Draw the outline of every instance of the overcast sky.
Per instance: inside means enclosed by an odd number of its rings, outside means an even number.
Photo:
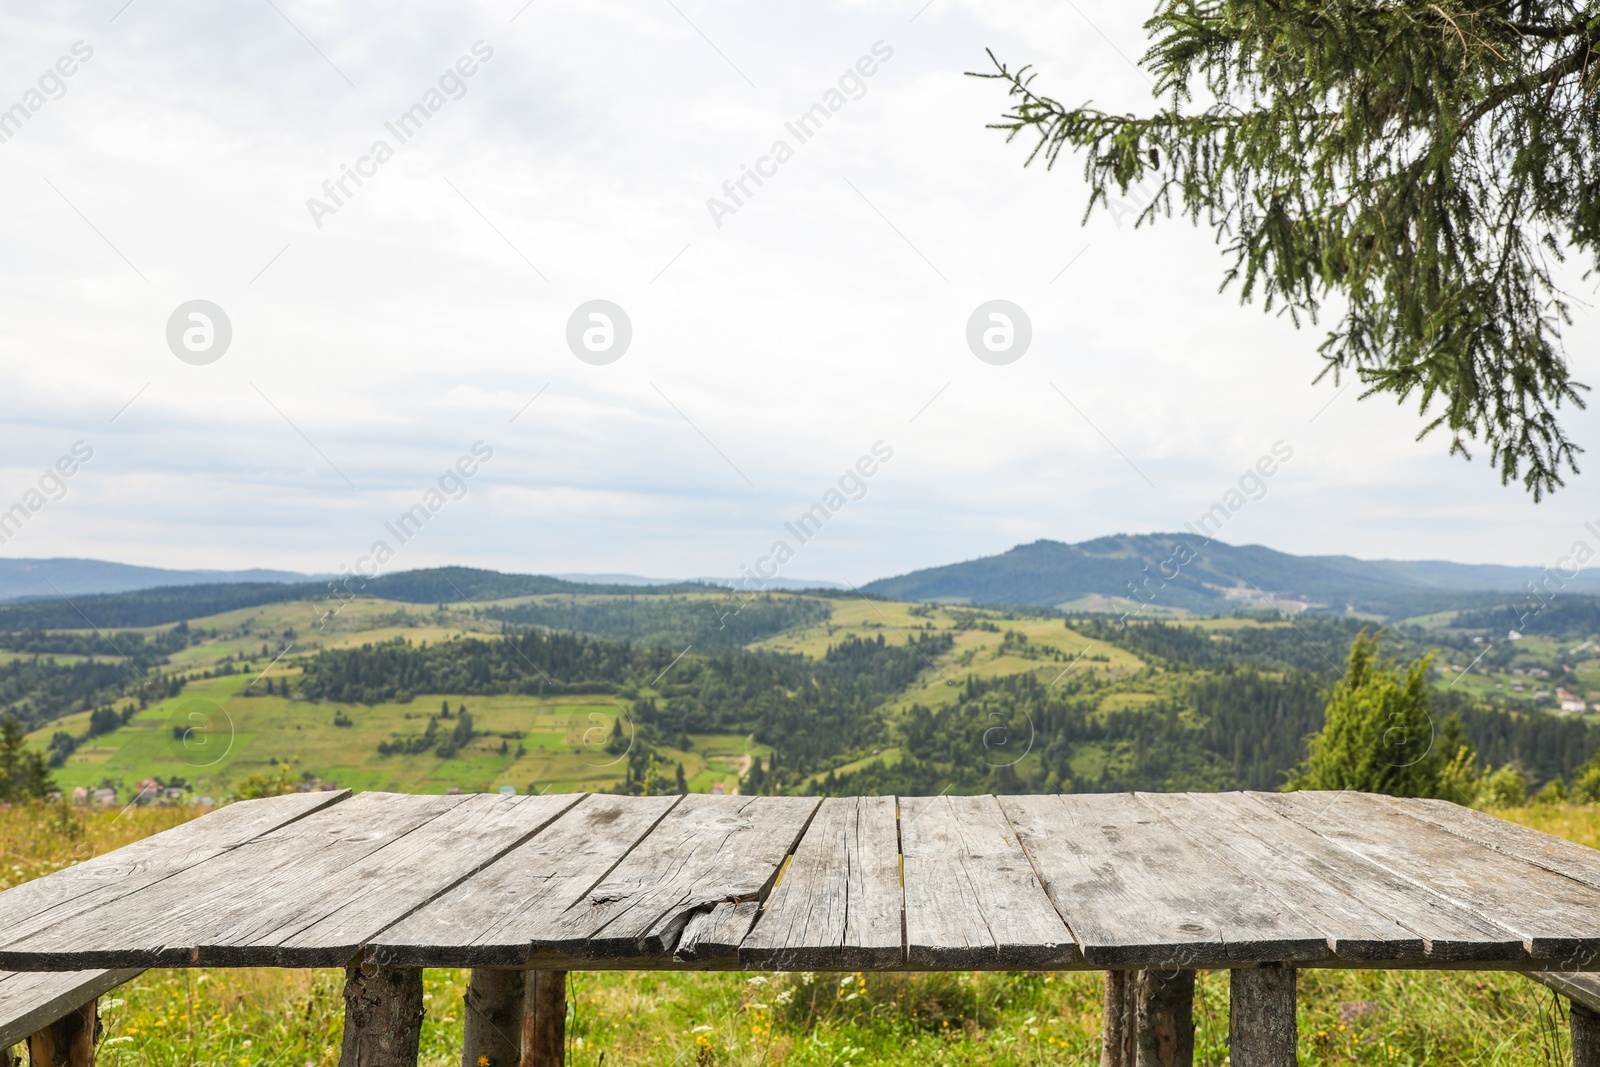
[[[1447,458],[1442,438],[1415,442],[1416,413],[1312,382],[1321,335],[1217,293],[1224,263],[1210,236],[1178,220],[1143,229],[1101,214],[1085,225],[1079,161],[1023,169],[1026,147],[984,127],[1005,109],[1002,87],[962,76],[986,66],[985,47],[1012,64],[1034,63],[1050,96],[1125,110],[1153,106],[1138,58],[1149,3],[1114,2],[559,0],[456,2],[101,0],[11,8],[0,17],[0,107],[39,105],[1,147],[0,305],[0,510],[18,502],[80,440],[94,453],[0,550],[3,557],[85,556],[164,566],[338,571],[384,540],[397,551],[385,570],[455,563],[537,572],[608,571],[664,576],[737,574],[782,537],[798,548],[782,575],[854,582],[1004,550],[1020,542],[1178,529],[1214,504],[1278,441],[1293,454],[1220,536],[1294,552],[1532,564],[1553,563],[1600,513],[1591,475],[1539,506],[1486,465]],[[967,345],[968,318],[996,298],[1017,304],[1031,320],[1032,344],[1005,366],[981,361]],[[214,302],[232,325],[227,351],[206,365],[182,361],[168,344],[168,319],[191,300]],[[582,361],[568,345],[568,319],[596,298],[627,313],[632,342],[612,363]],[[493,454],[404,546],[386,528],[478,442]],[[806,545],[784,529],[877,444],[892,453]],[[1567,343],[1580,380],[1595,381],[1597,315],[1585,308]],[[836,107],[803,144],[787,126],[817,103]],[[731,200],[722,187],[758,165],[769,175]],[[1595,415],[1571,419],[1580,442],[1597,444]],[[417,103],[421,129],[389,129]]]

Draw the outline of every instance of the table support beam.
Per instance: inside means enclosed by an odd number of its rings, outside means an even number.
[[[1104,991],[1104,1023],[1100,1067],[1192,1067],[1194,1042],[1193,1003],[1195,984],[1195,971],[1182,969],[1106,972]]]
[[[344,1034],[339,1067],[417,1067],[421,1023],[424,1014],[422,972],[420,968],[379,966],[369,959],[350,964],[346,969]]]
[[[1230,1050],[1232,1067],[1293,1067],[1297,1062],[1296,996],[1297,973],[1294,968],[1279,966],[1264,966],[1256,969],[1234,969],[1231,973]]]
[[[1569,1019],[1573,1067],[1600,1067],[1600,1015],[1576,1001],[1569,1001]]]
[[[521,1044],[522,1052],[520,1067],[563,1067],[565,1060],[565,1031],[567,1008],[567,971],[532,970],[526,972],[525,1003]]]
[[[473,970],[464,998],[464,1037],[461,1067],[516,1067],[520,1064],[524,1021],[525,984],[524,972],[512,969],[478,968]]]
[[[1127,1027],[1127,994],[1130,983],[1129,978],[1137,972],[1115,971],[1106,971],[1104,983],[1104,1000],[1103,1039],[1100,1067],[1127,1067],[1128,1040]]]
[[[96,1044],[100,1029],[96,1000],[92,1000],[33,1034],[28,1041],[30,1067],[94,1067]]]
[[[1130,1067],[1192,1067],[1194,1042],[1193,1002],[1195,986],[1195,972],[1184,968],[1140,971],[1137,1009],[1136,1060]]]

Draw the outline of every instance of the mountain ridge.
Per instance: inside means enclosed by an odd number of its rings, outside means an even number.
[[[130,592],[167,586],[267,583],[298,583],[316,580],[316,575],[265,568],[238,570],[202,569],[174,569],[76,557],[0,559],[0,604],[35,598]]]
[[[1116,598],[1140,610],[1219,611],[1251,605],[1299,605],[1295,610],[1372,613],[1388,616],[1476,606],[1511,595],[1526,595],[1526,583],[1541,579],[1548,571],[1538,568],[1428,560],[1363,560],[1350,556],[1296,556],[1259,545],[1234,545],[1184,534],[1110,535],[1073,544],[1043,538],[991,556],[913,571],[867,583],[864,592],[899,599],[1047,607],[1072,605],[1087,598]],[[1600,594],[1600,574],[1579,574],[1563,583],[1562,592]]]

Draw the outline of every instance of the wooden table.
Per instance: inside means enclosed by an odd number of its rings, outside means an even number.
[[[312,793],[231,805],[190,823],[0,894],[0,967],[18,972],[208,966],[346,967],[345,1065],[415,1063],[423,967],[471,967],[464,1064],[558,1063],[566,970],[582,969],[879,970],[1106,970],[1106,1067],[1189,1063],[1194,971],[1224,967],[1232,972],[1232,1062],[1238,1067],[1294,1063],[1295,975],[1300,967],[1472,968],[1577,974],[1600,966],[1600,852],[1446,803],[1344,792],[862,798],[535,796]],[[1573,1012],[1575,1048],[1597,1048],[1592,1015]]]

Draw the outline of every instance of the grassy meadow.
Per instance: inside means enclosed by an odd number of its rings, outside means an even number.
[[[310,704],[281,696],[241,696],[251,677],[238,675],[189,681],[180,696],[151,705],[115,731],[88,739],[53,773],[60,787],[94,787],[108,779],[129,786],[148,776],[187,779],[196,795],[224,795],[242,776],[267,773],[283,762],[345,788],[438,794],[453,786],[467,792],[490,792],[509,784],[519,792],[600,790],[614,787],[623,777],[622,758],[605,750],[618,719],[625,736],[634,728],[624,700],[605,697],[474,696],[423,694],[406,704]],[[743,735],[692,734],[689,748],[662,747],[664,758],[683,764],[691,791],[708,792],[716,783],[733,793],[751,755],[769,752]],[[478,730],[484,732],[452,758],[442,759],[435,753],[381,756],[379,743],[422,733],[429,716],[447,701],[453,712],[466,705]],[[59,718],[35,736],[42,741],[57,729],[82,735],[88,727],[89,712]]]
[[[1032,972],[983,974],[704,974],[586,973],[572,976],[568,1061],[574,1067],[611,1065],[761,1067],[984,1065],[1026,1067],[1098,1063],[1100,975]],[[1302,972],[1300,1063],[1307,1065],[1474,1065],[1478,1067],[1529,1067],[1570,1062],[1562,1006],[1549,991],[1515,975],[1489,972],[1308,971]],[[99,1061],[107,1067],[335,1067],[343,1017],[340,972],[260,970],[151,971],[101,1000],[105,1031]],[[0,889],[44,874],[191,818],[196,808],[159,807],[83,812],[48,805],[0,806]],[[429,1067],[452,1067],[459,1062],[464,971],[428,971],[421,1062]],[[1227,1065],[1227,975],[1203,973],[1197,986],[1197,1064]],[[1500,814],[1592,845],[1600,841],[1600,811],[1591,806],[1541,805]]]

